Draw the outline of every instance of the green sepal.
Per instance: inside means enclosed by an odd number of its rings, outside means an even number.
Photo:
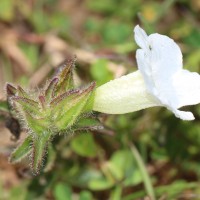
[[[78,90],[72,90],[68,91],[64,93],[63,94],[58,96],[51,101],[50,103],[51,109],[52,107],[53,112],[61,108],[61,110],[63,110],[63,106],[64,106],[78,95],[81,92]]]
[[[56,77],[52,79],[49,84],[46,90],[45,91],[45,99],[48,104],[55,95],[55,92],[56,86],[58,82],[59,79]]]
[[[27,98],[30,96],[24,91],[26,90],[23,90],[23,88],[19,86],[17,86],[18,96],[24,97]]]
[[[47,152],[48,146],[48,144],[50,140],[50,136],[51,136],[50,132],[44,132],[41,136],[37,137],[36,136],[33,140],[33,145],[32,143],[33,150],[31,160],[31,167],[33,171],[34,174],[38,174],[39,173],[42,166],[43,166],[45,157]]]
[[[82,117],[80,117],[80,118],[76,123],[74,127],[72,128],[74,131],[87,130],[96,130],[103,129],[103,126],[100,121],[96,118],[89,117],[85,118],[84,116]]]
[[[56,86],[55,94],[57,95],[61,94],[70,89],[74,88],[73,72],[75,64],[75,58],[69,61],[66,60],[61,66],[61,71],[58,76],[59,76],[59,80]]]
[[[63,114],[57,118],[56,122],[56,126],[58,129],[59,130],[63,130],[68,128],[74,124],[77,120],[80,114],[81,115],[83,113],[84,107],[87,103],[90,97],[92,92],[95,87],[95,83],[93,82],[90,86],[78,93],[78,95],[70,101],[69,100],[63,109]]]
[[[84,107],[82,111],[82,112],[87,113],[91,112],[93,109],[94,100],[95,96],[95,88],[92,89],[94,90],[92,90],[89,98],[86,105]],[[96,87],[96,82],[95,85]]]
[[[78,90],[71,90],[61,95],[54,99],[53,100],[50,104],[51,110],[51,116],[53,116],[53,120],[56,121],[64,115],[64,114],[69,107],[71,107],[71,104],[73,104],[73,99],[75,99],[75,96],[76,98],[79,92]]]
[[[20,144],[10,156],[9,160],[11,163],[15,163],[19,162],[25,157],[31,153],[32,138],[33,137],[29,136],[27,137],[26,137],[24,141],[23,140],[22,144]]]
[[[35,134],[39,135],[43,134],[44,130],[48,129],[49,127],[50,129],[48,120],[45,119],[47,118],[36,118],[32,117],[29,113],[25,112],[25,115],[28,126],[32,131],[31,133],[35,132],[34,133],[35,136]]]
[[[21,105],[21,106],[23,110],[24,111],[30,112],[29,113],[38,116],[36,115],[41,115],[41,112],[40,111],[38,102],[35,101],[28,98],[18,96],[14,96],[13,98],[12,96],[12,100],[15,102],[16,102]]]
[[[44,111],[45,110],[46,110],[47,107],[45,97],[46,96],[40,95],[38,98],[40,105]]]
[[[17,89],[12,85],[8,83],[6,85],[6,92],[8,97],[15,96],[17,92]]]

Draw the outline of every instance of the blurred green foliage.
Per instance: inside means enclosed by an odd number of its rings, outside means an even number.
[[[113,73],[108,69],[108,64],[107,60],[103,59],[99,59],[99,60],[95,62],[95,63],[91,65],[90,72],[93,79],[97,82],[97,86],[99,86],[113,79],[114,79]]]
[[[151,108],[143,111],[122,115],[100,116],[101,120],[105,127],[103,131],[81,132],[77,135],[63,136],[55,139],[54,144],[48,156],[50,161],[47,165],[48,166],[40,176],[28,178],[24,175],[19,180],[19,184],[8,187],[0,176],[0,200],[42,200],[46,199],[65,200],[131,200],[143,198],[149,194],[147,188],[152,187],[157,199],[188,199],[192,197],[199,200],[200,174],[200,105],[191,108],[196,118],[193,122],[185,122],[178,119],[166,109],[158,108]],[[81,48],[90,49],[108,57],[101,58],[90,65],[86,68],[80,64],[76,70],[86,73],[85,81],[97,80],[97,85],[101,85],[115,77],[114,72],[109,69],[109,56],[117,63],[122,63],[127,67],[126,71],[133,71],[136,66],[134,58],[136,46],[133,40],[133,27],[139,22],[148,33],[157,32],[167,35],[179,43],[184,55],[184,67],[193,71],[200,72],[200,18],[199,14],[200,10],[199,0],[148,0],[107,0],[95,1],[91,0],[77,1],[73,0],[69,1],[60,0],[26,1],[0,0],[0,24],[14,30],[20,30],[40,36],[47,37],[49,33],[55,33],[68,44]],[[3,53],[0,57],[2,73],[5,81],[20,82],[26,85],[33,72],[38,69],[38,65],[47,60],[48,56],[44,54],[44,46],[38,42],[29,43],[24,40],[18,40],[18,46],[33,66],[28,74],[15,76],[12,72],[12,60]],[[129,144],[134,144],[137,149],[147,172],[143,171],[131,149]],[[144,176],[146,172],[150,181],[146,188]],[[0,102],[0,110],[7,111],[7,106]]]

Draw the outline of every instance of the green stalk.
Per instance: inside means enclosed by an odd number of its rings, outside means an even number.
[[[130,147],[134,157],[140,170],[143,180],[147,195],[149,196],[151,200],[156,200],[156,199],[152,183],[151,182],[150,177],[143,161],[138,151],[134,145],[132,144],[130,144]]]

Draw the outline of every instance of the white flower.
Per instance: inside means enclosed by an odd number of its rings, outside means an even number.
[[[135,72],[109,82],[97,88],[94,101],[94,110],[110,114],[121,114],[135,111],[154,106],[164,106],[173,112],[175,116],[184,120],[193,120],[194,118],[193,113],[178,110],[181,106],[192,105],[200,103],[200,74],[193,72],[193,73],[183,69],[182,58],[182,54],[180,49],[176,43],[173,40],[166,36],[155,33],[148,36],[143,29],[142,29],[137,25],[134,30],[136,42],[140,48],[136,52],[136,59],[139,70]]]

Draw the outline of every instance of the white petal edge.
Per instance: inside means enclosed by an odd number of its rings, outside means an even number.
[[[193,114],[193,113],[185,111],[181,111],[176,109],[171,108],[167,108],[170,110],[174,113],[177,118],[181,118],[180,119],[189,121],[190,120],[194,120],[195,118]]]
[[[179,108],[186,105],[194,105],[200,103],[200,76],[199,74],[195,72],[191,72],[187,70],[181,70],[181,71],[175,74],[173,78],[173,83],[178,100],[179,100],[178,103],[177,107]]]
[[[146,108],[156,106],[161,106],[159,102],[153,96],[148,93],[145,85],[144,80],[140,72],[141,71],[136,71],[127,75],[111,81],[101,86],[96,89],[94,101],[93,110],[109,114],[123,114],[140,110]]]
[[[148,48],[148,36],[145,31],[141,28],[140,27],[139,25],[136,25],[134,29],[135,39],[137,44],[142,48]]]

